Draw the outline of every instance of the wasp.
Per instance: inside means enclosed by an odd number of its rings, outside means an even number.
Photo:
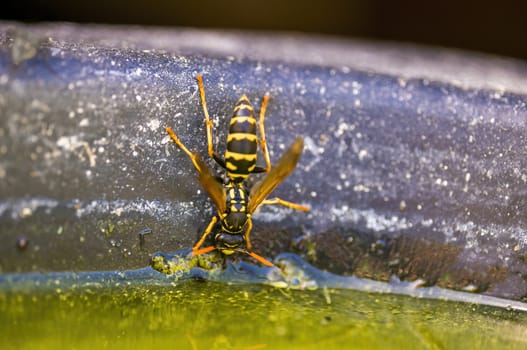
[[[229,256],[235,252],[242,252],[249,255],[266,266],[274,266],[271,262],[252,251],[250,236],[252,228],[252,214],[260,205],[277,204],[300,211],[309,211],[308,207],[277,198],[266,199],[271,192],[294,170],[303,150],[303,137],[298,137],[292,144],[272,169],[265,136],[264,121],[269,95],[264,96],[260,110],[258,127],[260,135],[259,140],[257,136],[256,120],[253,107],[245,94],[237,101],[230,123],[225,154],[223,159],[214,151],[213,140],[213,125],[208,112],[202,75],[198,75],[196,79],[198,84],[201,102],[205,119],[209,156],[215,160],[226,172],[226,180],[220,180],[211,172],[199,154],[190,152],[169,126],[165,128],[170,137],[189,157],[198,173],[198,180],[213,202],[217,210],[217,214],[210,221],[204,232],[192,249],[194,255],[206,253],[216,249]],[[247,178],[254,173],[267,173],[265,177],[249,189],[246,182]],[[206,239],[213,231],[219,221],[222,229],[216,231],[214,238],[214,245],[202,248]],[[257,149],[259,145],[267,166],[263,167],[257,165]],[[240,247],[245,243],[245,249]]]

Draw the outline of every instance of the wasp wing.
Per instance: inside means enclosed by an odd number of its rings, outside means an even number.
[[[226,196],[224,188],[222,184],[214,177],[205,163],[201,157],[197,153],[193,153],[193,163],[195,167],[199,174],[198,179],[200,183],[214,203],[219,213],[222,214],[226,211]]]
[[[248,212],[253,213],[260,204],[295,168],[298,161],[303,150],[303,138],[299,136],[282,156],[277,163],[266,176],[263,180],[255,184],[251,189],[250,194],[250,198],[248,206]]]

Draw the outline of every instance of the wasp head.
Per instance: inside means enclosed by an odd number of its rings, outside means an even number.
[[[244,243],[244,239],[243,235],[227,233],[228,232],[223,232],[216,234],[215,239],[216,245],[216,249],[220,250],[223,254],[228,255],[232,254]]]

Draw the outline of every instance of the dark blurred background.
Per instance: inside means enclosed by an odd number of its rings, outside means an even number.
[[[525,38],[527,31],[527,1],[502,0],[498,1],[482,0],[478,1],[448,0],[434,1],[412,0],[330,0],[322,1],[276,0],[254,1],[231,0],[227,1],[215,0],[184,1],[176,0],[105,0],[80,1],[62,0],[6,0],[0,6],[0,19],[31,21],[63,21],[166,26],[185,26],[205,28],[216,28],[293,31],[327,34],[358,38],[400,41],[465,49],[527,59],[527,44]]]

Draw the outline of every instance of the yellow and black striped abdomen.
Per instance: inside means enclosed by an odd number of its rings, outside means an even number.
[[[225,155],[225,165],[227,170],[227,174],[231,181],[238,182],[244,181],[254,169],[256,164],[257,150],[256,121],[254,114],[254,109],[245,94],[239,100],[234,110],[234,113],[231,119]]]

